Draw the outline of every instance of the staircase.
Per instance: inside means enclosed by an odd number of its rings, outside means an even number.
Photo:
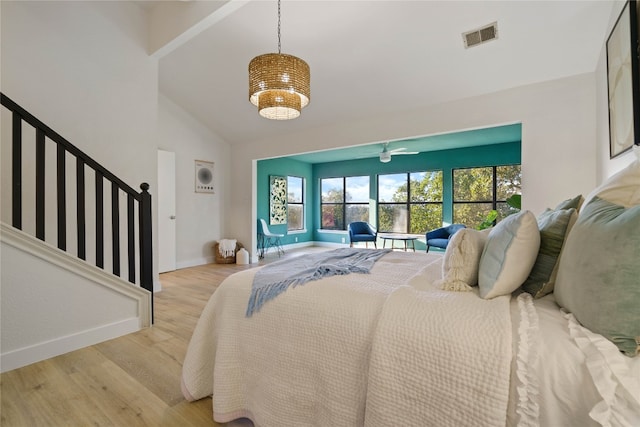
[[[152,212],[148,183],[142,183],[138,192],[5,95],[0,93],[3,118],[3,122],[2,245],[2,371],[20,366],[137,330],[153,323]],[[10,127],[10,137],[4,132]]]

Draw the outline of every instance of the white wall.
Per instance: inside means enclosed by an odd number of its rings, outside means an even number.
[[[209,242],[223,237],[237,238],[247,246],[255,245],[254,160],[374,141],[454,131],[517,122],[523,123],[523,188],[526,208],[536,212],[578,192],[587,193],[595,184],[632,161],[632,153],[613,160],[608,159],[608,123],[606,107],[606,69],[604,43],[597,70],[593,73],[509,90],[386,117],[376,117],[234,147],[230,155],[225,143],[167,100],[161,101],[163,119],[160,125],[162,133],[175,133],[189,142],[181,146],[178,138],[168,138],[156,132],[157,94],[157,62],[146,54],[147,30],[144,13],[135,5],[121,2],[0,2],[2,10],[2,91],[54,126],[62,134],[134,186],[143,181],[150,182],[153,195],[156,177],[156,149],[161,148],[178,152],[178,177],[187,181],[179,186],[189,189],[191,161],[197,158],[216,161],[217,194],[213,197],[182,193],[191,198],[177,205],[198,211],[179,233],[178,262],[185,266],[210,260]],[[618,14],[617,10],[611,15],[611,28]],[[3,136],[3,167],[6,159]],[[3,200],[6,180],[3,175]]]
[[[381,117],[319,129],[303,134],[295,134],[275,140],[256,141],[246,146],[237,147],[233,153],[232,171],[244,171],[233,174],[234,188],[243,190],[233,192],[229,209],[237,214],[228,217],[228,230],[246,241],[255,233],[255,164],[252,160],[382,140],[440,133],[514,122],[523,122],[522,158],[524,207],[537,213],[563,199],[580,193],[586,194],[607,178],[640,157],[640,146],[614,159],[609,159],[609,135],[606,68],[606,40],[625,3],[621,0],[613,9],[596,68],[593,73],[527,86],[416,111],[404,112],[394,117]],[[252,202],[247,201],[244,195],[250,190],[252,195]],[[251,177],[246,171],[249,167],[254,173]],[[247,224],[253,224],[252,230],[247,229]]]
[[[128,2],[22,2],[2,1],[1,6],[1,89],[4,93],[138,191],[140,183],[148,182],[152,196],[156,188],[157,171],[156,140],[158,68],[157,60],[147,56],[147,18],[139,6]],[[55,245],[55,181],[54,169],[50,167],[47,171],[47,241]],[[2,113],[2,201],[9,199],[8,166],[10,147],[8,114]],[[33,231],[33,195],[25,188],[23,213],[25,230]],[[91,210],[93,206],[92,194],[87,197],[87,260],[94,259]],[[75,249],[74,218],[67,223],[67,247],[73,254]],[[67,193],[68,211],[74,213],[75,207],[73,185]],[[67,156],[67,173],[73,176],[75,168],[74,160]],[[8,222],[9,203],[2,203],[2,220]],[[47,159],[55,160],[54,144],[48,143]],[[86,175],[87,188],[93,188],[92,173]],[[105,218],[105,233],[109,232],[109,218]],[[126,197],[122,194],[121,207],[126,206]],[[110,257],[106,255],[106,268],[110,268]],[[105,254],[110,254],[110,247],[105,247]],[[26,157],[33,155],[26,148]],[[32,172],[27,161],[26,170]]]
[[[235,236],[225,234],[224,224],[225,220],[225,208],[228,204],[229,193],[233,188],[230,172],[230,146],[165,96],[159,95],[159,121],[158,148],[176,153],[176,267],[181,268],[214,262],[213,245],[214,241]],[[214,194],[195,193],[194,188],[194,160],[214,161]]]
[[[1,37],[2,70],[1,81],[2,91],[124,180],[136,187],[143,181],[150,182],[156,176],[154,134],[156,123],[157,97],[157,61],[146,55],[146,17],[141,9],[135,5],[123,2],[3,2]]]
[[[158,148],[176,152],[177,170],[177,264],[179,268],[213,261],[212,241],[235,236],[224,234],[224,223],[230,185],[230,148],[227,144],[166,98],[158,99],[158,62],[147,54],[147,18],[139,6],[126,2],[2,2],[1,90],[137,190],[140,182],[149,182],[152,197],[156,190]],[[215,161],[215,195],[193,193],[193,163],[196,159]],[[2,200],[9,198],[10,144],[10,115],[2,111]],[[46,234],[48,243],[56,245],[55,220],[55,191],[48,191],[46,204],[49,214]],[[72,254],[75,250],[75,222],[72,218],[67,226],[67,246]],[[24,206],[24,230],[34,232],[33,207]],[[75,212],[74,188],[67,188],[68,212]],[[2,220],[10,223],[10,203],[2,203]],[[154,248],[157,248],[157,211],[154,198]],[[94,259],[92,242],[87,241],[87,260]],[[91,239],[93,225],[88,211],[87,238]],[[47,173],[48,186],[55,183],[53,167]],[[74,164],[68,158],[67,171],[73,178]],[[33,203],[34,194],[28,193],[24,196],[25,203]],[[157,284],[157,257],[154,249],[154,276]],[[46,158],[55,161],[55,153],[50,149]],[[87,187],[92,187],[92,174],[86,177]],[[105,232],[109,233],[109,218],[105,218]],[[110,258],[106,255],[105,268],[110,270]],[[105,244],[105,254],[111,253],[108,240]],[[33,150],[25,149],[26,157],[33,156]],[[89,195],[87,203],[90,210],[93,201]],[[121,200],[121,207],[126,206],[126,200]]]
[[[226,231],[245,242],[252,241],[255,247],[255,159],[283,156],[295,153],[390,139],[447,132],[518,122],[522,122],[522,160],[524,208],[538,213],[564,199],[589,192],[595,185],[596,133],[595,116],[596,112],[595,75],[591,73],[522,87],[409,112],[400,112],[395,116],[375,117],[365,120],[322,128],[300,134],[293,134],[275,139],[258,141],[234,148],[232,155],[231,178],[233,189],[228,210]],[[252,194],[252,200],[247,199],[247,194]]]
[[[90,345],[133,332],[150,325],[151,308],[148,291],[122,281],[65,253],[47,245],[27,234],[3,225],[1,247],[3,263],[0,278],[2,282],[1,315],[0,372],[6,371]]]
[[[139,6],[129,2],[21,2],[1,1],[1,73],[0,90],[10,97],[135,189],[143,182],[148,182],[153,196],[157,177],[157,108],[158,62],[147,55],[147,18]],[[76,340],[79,315],[88,309],[103,313],[92,301],[102,308],[105,301],[105,316],[96,324],[82,325],[88,329],[106,323],[128,322],[129,315],[114,310],[109,295],[96,296],[94,287],[85,283],[85,288],[63,272],[31,260],[21,263],[3,248],[2,259],[2,351],[13,351],[14,360],[28,357],[19,349],[30,348],[43,341],[91,344],[85,340]],[[2,221],[7,220],[10,181],[7,177],[10,146],[7,130],[10,125],[2,113],[2,162],[1,181]],[[76,297],[67,301],[67,305],[48,307],[47,303],[58,304],[51,300],[52,284],[70,290]],[[25,230],[33,229],[33,198],[29,193],[24,208]],[[87,257],[94,257],[90,236],[90,212],[88,213]],[[68,226],[68,245],[73,250],[75,237],[72,219]],[[55,224],[55,209],[47,213],[47,224]],[[40,324],[40,329],[30,327],[25,316]],[[68,158],[67,172],[73,174],[75,164]],[[49,187],[47,193],[47,206],[55,197]],[[92,174],[87,174],[87,187],[92,188]],[[48,227],[47,237],[55,235],[54,227]],[[60,347],[54,346],[43,353],[60,351]],[[53,184],[50,169],[47,176],[47,185]],[[51,147],[46,158],[56,155]],[[91,206],[92,198],[88,197],[86,206]],[[46,339],[37,331],[46,331]],[[125,327],[122,333],[132,331]],[[27,165],[24,170],[33,172]],[[156,241],[157,229],[153,233]]]

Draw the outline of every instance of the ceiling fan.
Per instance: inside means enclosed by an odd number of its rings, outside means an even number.
[[[379,154],[379,158],[382,163],[387,163],[391,161],[391,155],[409,155],[418,154],[418,152],[413,152],[403,151],[407,148],[398,148],[390,150],[388,148],[388,142],[383,144],[383,151]]]

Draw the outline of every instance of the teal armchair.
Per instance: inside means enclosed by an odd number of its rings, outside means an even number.
[[[372,242],[377,249],[376,240],[377,242],[377,231],[369,223],[365,222],[353,222],[349,224],[348,229],[350,241],[350,246],[353,247],[353,243],[358,242],[366,242],[368,248],[368,242]]]
[[[430,247],[435,247],[443,249],[446,249],[449,241],[454,234],[458,231],[467,227],[463,224],[451,224],[451,225],[433,230],[426,233],[426,252],[429,252]]]

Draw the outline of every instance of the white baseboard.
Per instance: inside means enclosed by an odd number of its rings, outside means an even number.
[[[15,369],[50,358],[115,338],[137,331],[141,329],[140,319],[136,318],[133,318],[79,332],[80,333],[65,336],[19,349],[0,354],[0,372],[4,372]]]
[[[159,277],[157,277],[154,279],[153,290],[154,294],[157,292],[161,292],[162,290],[162,285],[159,279]]]
[[[349,247],[349,243],[341,243],[331,242],[315,241],[312,246],[326,247],[341,248],[345,247]]]
[[[216,260],[214,256],[209,256],[211,257],[206,257],[176,262],[176,269],[180,269],[198,266],[207,264],[212,263]]]
[[[338,248],[344,247],[348,247],[349,243],[340,243],[316,241],[308,241],[304,242],[294,243],[283,245],[285,251],[289,250],[315,246]],[[177,262],[176,265],[176,269],[188,268],[216,262],[213,256],[207,258],[203,258]],[[251,256],[250,261],[251,264],[259,263],[257,252]],[[272,252],[275,249],[271,249]]]
[[[305,241],[307,242],[294,243],[283,245],[283,249],[287,250],[288,249],[295,249],[304,247],[317,246],[317,242],[311,241]]]

